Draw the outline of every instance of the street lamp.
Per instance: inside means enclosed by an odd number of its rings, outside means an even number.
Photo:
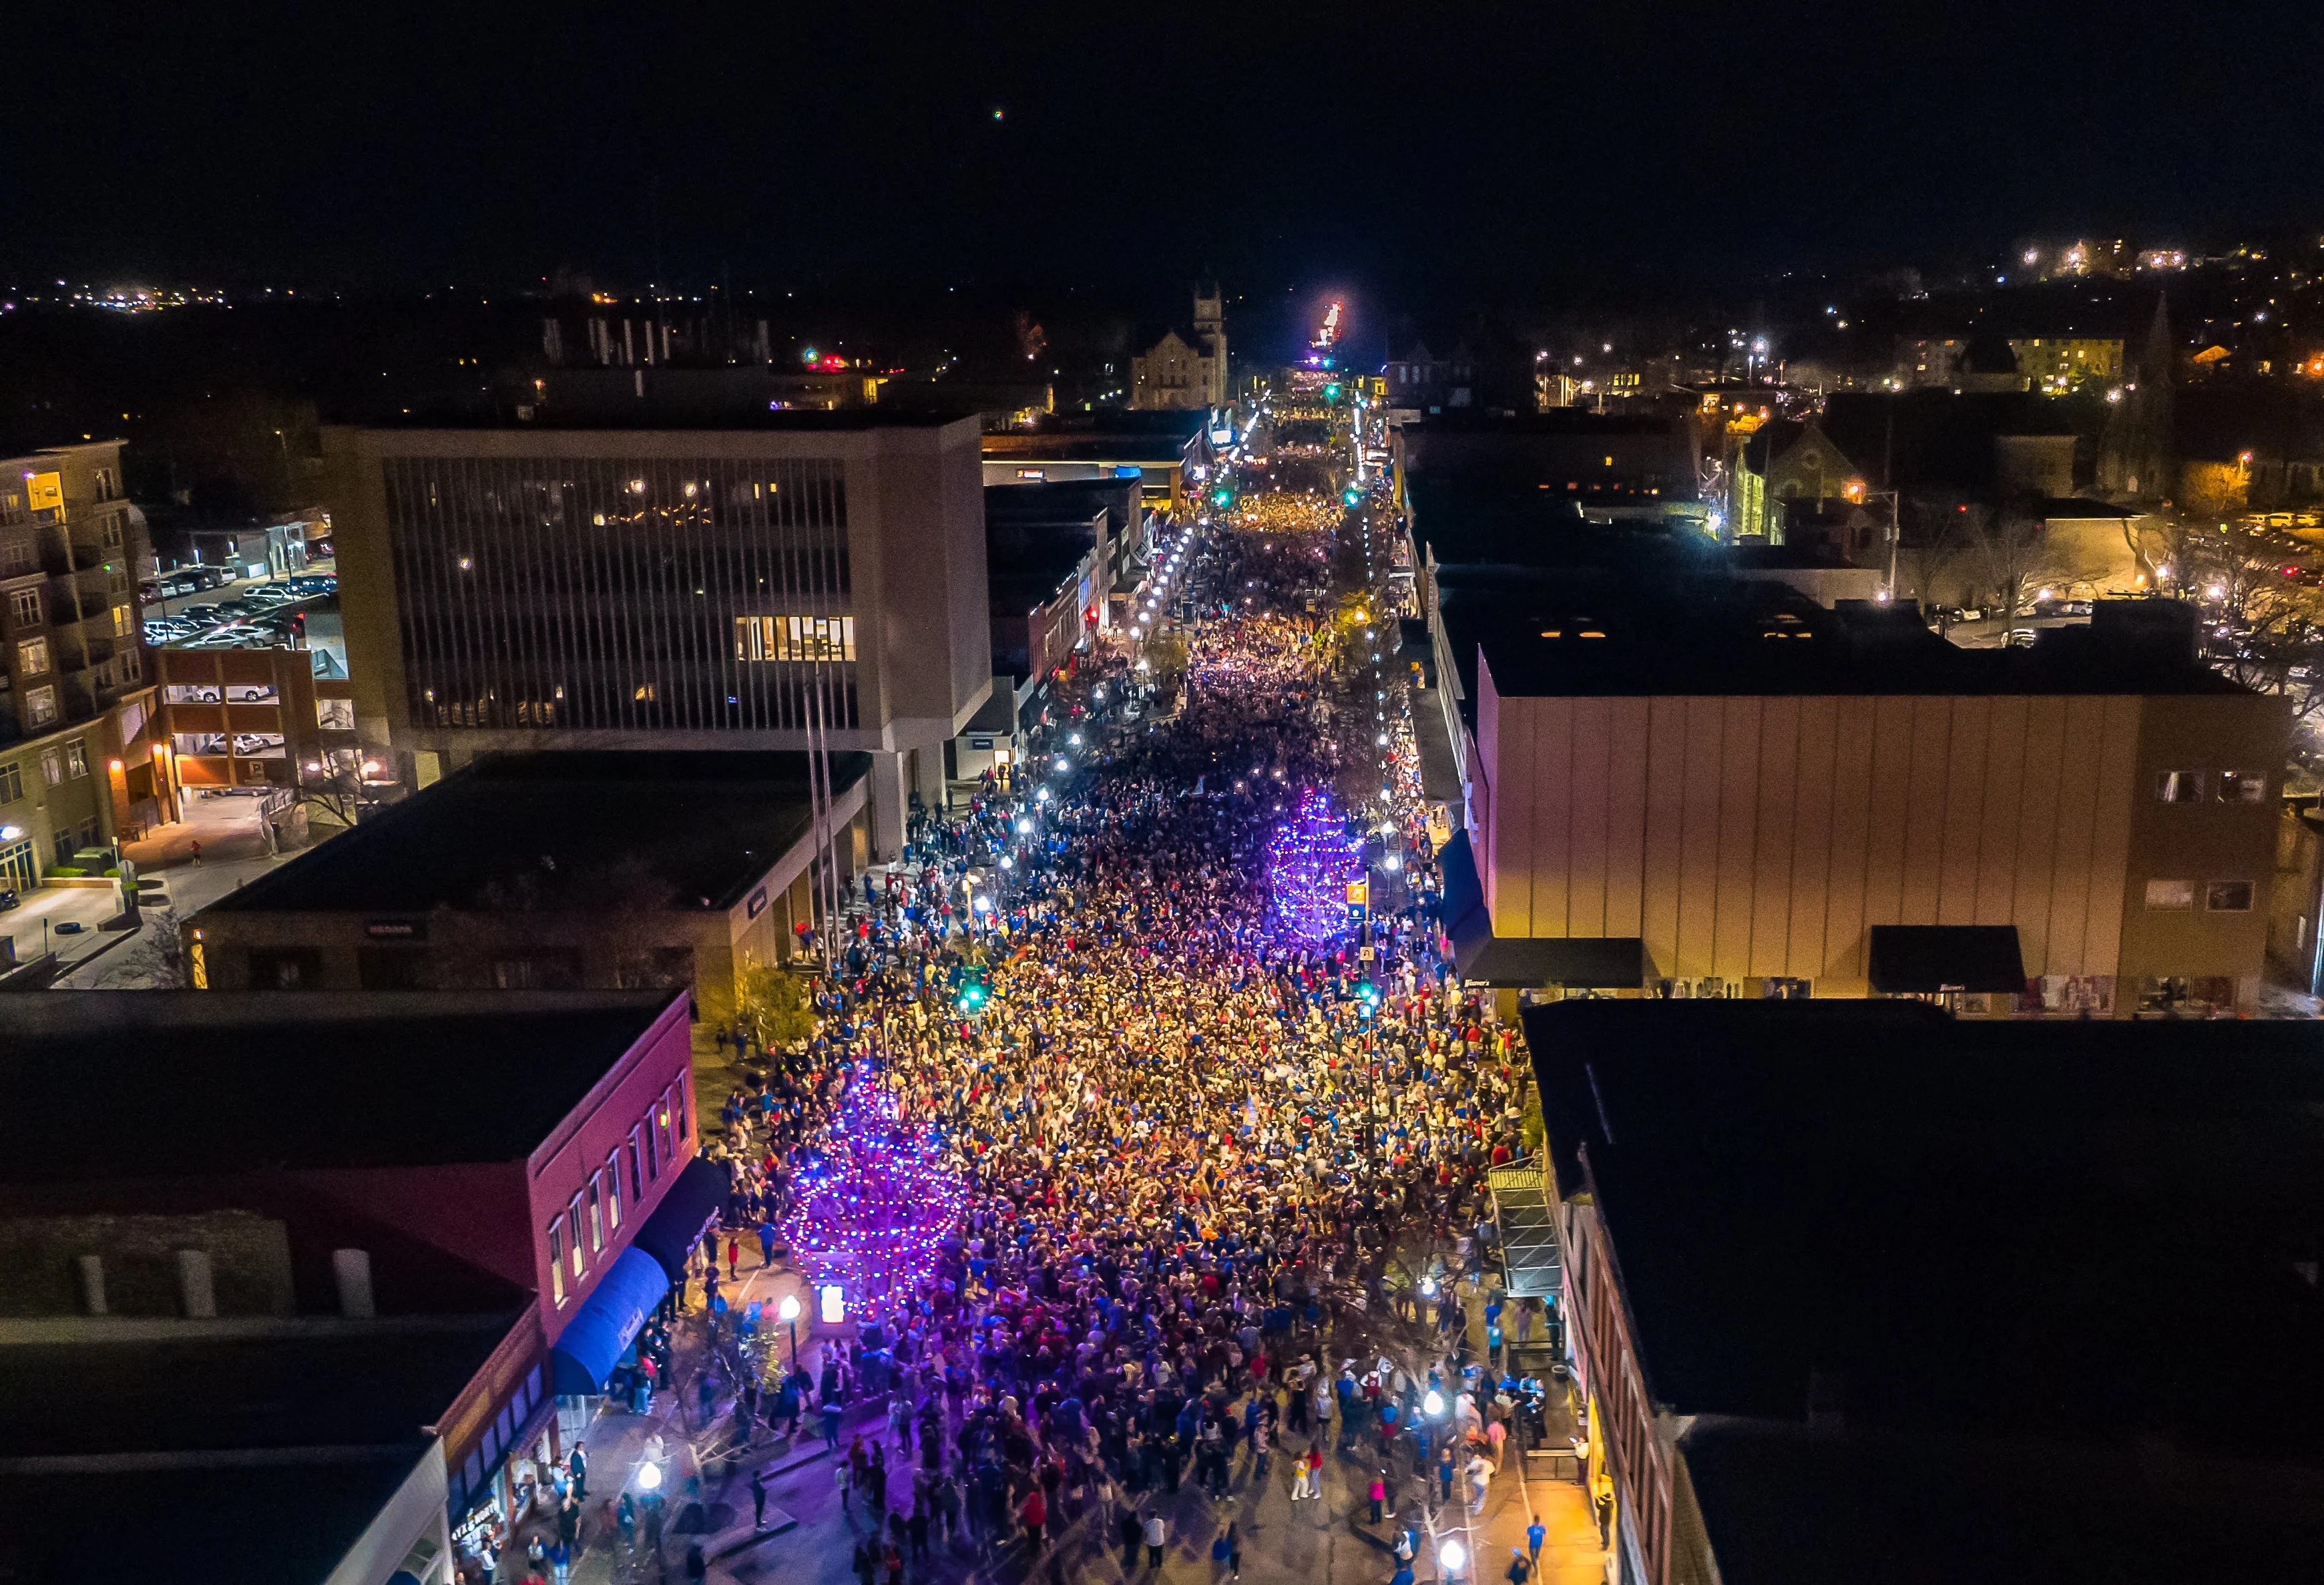
[[[1462,1568],[1467,1560],[1466,1549],[1457,1537],[1446,1537],[1439,1543],[1438,1553],[1441,1577],[1448,1580],[1457,1578]]]
[[[798,1369],[796,1323],[801,1311],[800,1302],[796,1295],[786,1295],[778,1304],[778,1316],[787,1323],[789,1337],[791,1367],[794,1370]]]
[[[1444,1403],[1441,1395],[1435,1388],[1431,1388],[1425,1396],[1422,1406],[1425,1414],[1432,1418],[1441,1417],[1444,1410]]]
[[[640,1465],[637,1476],[638,1484],[641,1489],[650,1493],[657,1490],[660,1487],[662,1477],[658,1465],[648,1460]]]

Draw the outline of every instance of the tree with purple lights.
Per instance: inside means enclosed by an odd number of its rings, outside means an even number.
[[[839,1283],[853,1313],[910,1293],[936,1271],[940,1244],[960,1223],[968,1201],[964,1184],[946,1164],[931,1129],[908,1128],[899,1120],[895,1098],[859,1072],[848,1085],[816,1165],[801,1175],[785,1230],[795,1258],[813,1284]]]
[[[1351,839],[1328,790],[1313,787],[1304,791],[1291,817],[1270,835],[1267,846],[1271,926],[1283,936],[1301,943],[1320,944],[1345,929],[1348,886],[1360,878],[1360,840]]]

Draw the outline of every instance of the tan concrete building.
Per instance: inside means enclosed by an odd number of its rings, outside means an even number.
[[[366,752],[393,760],[410,785],[421,787],[481,751],[498,749],[805,750],[823,733],[833,750],[869,752],[872,843],[881,858],[899,851],[911,796],[941,797],[944,744],[972,718],[991,687],[977,420],[872,411],[754,414],[713,428],[560,425],[545,412],[540,420],[486,429],[329,429],[324,438],[356,727]]]
[[[230,991],[466,990],[524,991],[688,989],[701,1045],[733,1025],[738,976],[751,965],[788,963],[802,923],[814,925],[820,862],[803,754],[564,751],[485,756],[220,899],[183,926],[202,988]],[[842,887],[868,862],[867,756],[835,756],[829,851]]]
[[[1678,612],[1549,601],[1486,626],[1447,624],[1475,653],[1473,715],[1463,715],[1469,848],[1483,909],[1466,955],[1518,964],[1517,985],[1578,974],[1580,983],[1679,996],[1840,995],[1964,990],[1978,1010],[2110,1013],[2251,1007],[2262,975],[2287,714],[2282,701],[2245,693],[2194,660],[2189,608],[2161,602],[2102,603],[2091,628],[2061,630],[2032,650],[1962,650],[1931,635],[1910,612],[1771,604],[1763,596]],[[1526,941],[1590,942],[1580,954],[1523,951]]]

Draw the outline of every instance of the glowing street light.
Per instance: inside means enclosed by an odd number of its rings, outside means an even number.
[[[796,1322],[801,1312],[801,1305],[797,1295],[786,1295],[779,1302],[777,1311],[779,1318],[785,1322],[788,1329],[790,1343],[790,1358],[795,1368],[797,1362]]]
[[[656,1491],[660,1486],[662,1478],[659,1466],[650,1461],[640,1465],[637,1474],[637,1481],[641,1489],[647,1492]]]
[[[1440,1393],[1432,1387],[1425,1395],[1422,1405],[1425,1413],[1432,1418],[1439,1417],[1444,1413],[1444,1402]]]

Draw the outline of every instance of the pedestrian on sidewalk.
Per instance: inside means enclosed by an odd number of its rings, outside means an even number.
[[[1149,1567],[1157,1571],[1161,1569],[1168,1539],[1168,1525],[1159,1508],[1156,1507],[1148,1509],[1145,1523],[1144,1531]]]
[[[835,1460],[834,1470],[835,1483],[839,1493],[844,1515],[849,1516],[852,1525],[852,1509],[850,1506],[850,1497],[853,1471],[851,1464],[846,1459]]]
[[[1370,1521],[1375,1525],[1382,1522],[1387,1493],[1384,1470],[1373,1478],[1369,1486],[1367,1496],[1370,1507]]]
[[[758,1230],[758,1236],[762,1254],[762,1267],[771,1267],[778,1235],[771,1219],[761,1221]]]
[[[1537,1571],[1539,1556],[1545,1538],[1545,1528],[1537,1518],[1529,1524],[1526,1531],[1528,1551],[1528,1561]]]
[[[740,1244],[738,1236],[730,1234],[726,1243],[726,1258],[730,1283],[739,1283]]]
[[[1123,1549],[1122,1569],[1126,1574],[1135,1567],[1139,1546],[1144,1527],[1135,1507],[1125,1507],[1119,1521],[1119,1530]]]
[[[754,1511],[754,1530],[764,1529],[767,1490],[763,1470],[753,1470],[751,1480],[751,1485]]]
[[[1522,1552],[1513,1547],[1510,1552],[1512,1560],[1506,1571],[1506,1577],[1511,1585],[1527,1585],[1532,1574],[1532,1566]]]
[[[828,1450],[835,1454],[838,1451],[842,1415],[841,1407],[835,1403],[826,1399],[821,1410],[821,1430]]]
[[[587,1461],[583,1447],[576,1442],[567,1461],[572,1497],[577,1501],[586,1500],[586,1491]]]
[[[199,867],[202,863],[201,844],[198,839],[195,839],[190,842],[191,862],[193,866]]]

